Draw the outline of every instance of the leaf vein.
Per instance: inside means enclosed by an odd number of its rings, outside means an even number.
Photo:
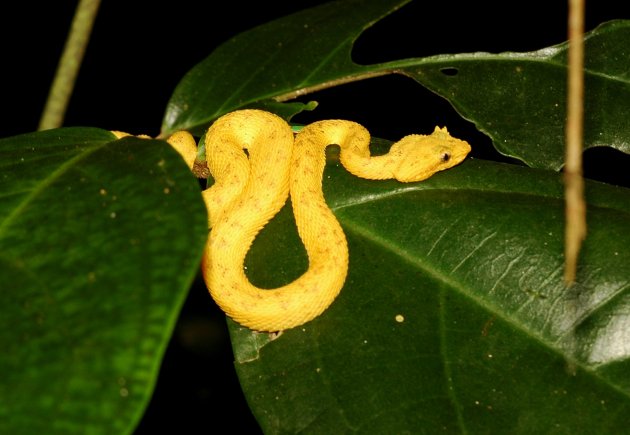
[[[496,231],[490,234],[483,239],[475,248],[470,251],[468,255],[467,255],[452,269],[450,273],[454,273],[455,272],[469,259],[480,249],[484,246],[486,242],[493,238],[497,235]]]
[[[78,162],[82,160],[108,143],[91,146],[82,150],[73,157],[65,161],[47,176],[40,181],[30,192],[7,216],[0,224],[0,239],[4,239],[4,235],[8,228],[19,215],[42,191],[53,183],[57,179],[63,175]]]

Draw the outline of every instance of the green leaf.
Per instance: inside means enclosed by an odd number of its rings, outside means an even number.
[[[628,324],[630,257],[630,190],[588,181],[587,186],[589,233],[579,265],[578,284],[571,288],[563,286],[563,188],[560,176],[554,172],[470,159],[463,164],[418,184],[359,180],[335,165],[329,165],[324,176],[325,196],[344,227],[350,246],[350,272],[340,296],[327,311],[311,322],[276,336],[254,333],[230,321],[238,375],[250,405],[265,433],[551,433],[624,433],[630,408],[630,334]],[[247,269],[253,283],[274,286],[291,281],[307,268],[305,258],[294,228],[290,211],[287,207],[261,232],[248,256]]]
[[[567,42],[528,53],[478,53],[434,56],[425,58],[401,60],[373,65],[357,65],[350,56],[353,43],[361,32],[378,20],[405,4],[406,0],[379,2],[353,0],[333,2],[277,20],[241,34],[224,44],[189,72],[178,85],[169,103],[163,122],[164,136],[180,129],[192,130],[200,135],[210,122],[225,113],[243,107],[267,107],[271,98],[276,101],[273,109],[290,117],[301,110],[300,106],[282,109],[280,103],[317,90],[375,76],[394,73],[410,76],[424,86],[449,100],[459,113],[492,138],[495,148],[501,153],[521,160],[531,167],[559,170],[563,165],[566,104]],[[616,20],[604,24],[585,35],[585,107],[584,148],[608,146],[630,154],[630,119],[624,115],[630,111],[630,87],[628,83],[626,47],[630,44],[630,20]]]
[[[401,66],[400,71],[449,100],[462,116],[475,123],[478,129],[492,138],[495,147],[504,154],[520,159],[530,166],[558,170],[563,166],[566,110],[567,42],[533,52],[493,54],[481,53],[445,55],[409,62],[409,66]],[[610,146],[625,153],[630,153],[630,86],[628,72],[630,65],[627,49],[630,44],[630,20],[617,20],[603,24],[585,35],[585,100],[584,147]]]
[[[130,137],[117,141],[109,131],[77,128],[44,131],[0,140],[0,253],[0,348],[0,433],[93,434],[131,433],[151,396],[160,362],[188,288],[197,271],[207,231],[205,210],[197,183],[179,155],[164,142]]]
[[[166,136],[178,130],[190,130],[200,134],[207,125],[223,114],[268,99],[296,92],[295,97],[305,88],[319,87],[325,82],[330,86],[348,81],[347,77],[361,74],[374,68],[353,64],[350,55],[353,43],[362,31],[383,17],[399,8],[410,0],[343,0],[332,2],[279,19],[238,35],[216,49],[213,53],[187,73],[177,86],[169,102],[163,120],[162,135]]]

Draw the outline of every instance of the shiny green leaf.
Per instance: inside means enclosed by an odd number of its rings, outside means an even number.
[[[116,140],[110,132],[98,129],[72,128],[29,134],[0,140],[0,324],[0,433],[13,434],[115,434],[131,433],[151,396],[160,362],[179,311],[198,266],[207,232],[205,210],[197,183],[179,155],[164,142],[131,138]]]
[[[274,336],[254,333],[230,321],[238,373],[249,403],[265,433],[551,433],[619,433],[625,431],[630,405],[630,333],[627,327],[630,283],[630,190],[592,182],[587,183],[589,233],[579,265],[577,286],[566,288],[563,283],[563,188],[560,176],[553,172],[471,159],[461,165],[421,183],[373,182],[357,179],[333,164],[325,172],[325,196],[345,229],[350,249],[349,275],[342,293],[330,308],[314,321]],[[246,264],[252,282],[272,287],[297,278],[307,265],[288,207],[258,237]]]
[[[449,100],[462,116],[474,122],[477,128],[491,137],[496,148],[504,154],[520,159],[530,166],[558,170],[563,166],[565,137],[567,57],[568,43],[562,44],[528,53],[507,53],[497,54],[479,53],[448,55],[426,58],[414,65],[402,67],[400,71],[412,77],[425,86]],[[609,146],[630,154],[630,80],[630,63],[627,51],[630,44],[630,20],[616,20],[604,24],[585,35],[585,92],[584,147]]]
[[[228,112],[283,95],[285,101],[290,93],[295,97],[303,93],[305,88],[318,87],[325,83],[329,86],[346,82],[348,77],[366,72],[369,76],[372,67],[357,65],[349,58],[353,43],[362,31],[384,16],[399,8],[410,0],[381,0],[377,2],[362,0],[342,0],[324,4],[263,25],[238,35],[216,49],[213,53],[187,73],[178,85],[170,99],[163,121],[162,134],[167,135],[178,130],[191,130],[200,134],[204,128],[215,119]]]

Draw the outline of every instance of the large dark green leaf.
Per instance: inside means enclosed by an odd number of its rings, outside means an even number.
[[[326,168],[325,195],[345,229],[350,245],[350,267],[347,282],[337,301],[320,318],[274,337],[255,333],[231,323],[237,370],[249,402],[265,433],[526,433],[618,433],[625,430],[630,409],[630,333],[627,327],[630,283],[630,190],[587,182],[589,233],[579,265],[578,284],[568,289],[563,285],[563,205],[561,179],[556,173],[471,159],[460,166],[421,183],[406,185],[393,182],[369,182],[354,178],[335,166]],[[278,285],[293,279],[307,266],[292,224],[290,210],[286,209],[257,239],[247,265],[252,280],[262,285]]]
[[[129,433],[138,421],[151,394],[161,359],[181,305],[196,272],[206,234],[206,218],[197,183],[179,155],[164,142],[132,138],[116,141],[111,132],[95,129],[59,129],[0,140],[0,332],[0,433],[13,434]]]
[[[404,66],[401,70],[432,90],[448,99],[462,116],[474,122],[477,128],[490,136],[496,148],[506,155],[518,158],[533,167],[560,169],[564,158],[564,132],[566,112],[567,43],[528,53],[510,53],[496,54],[478,53],[437,56]],[[585,100],[584,147],[609,146],[630,154],[630,80],[629,74],[630,68],[630,21],[618,20],[603,24],[585,36]]]
[[[178,85],[170,100],[163,120],[162,135],[184,129],[198,132],[219,116],[236,109],[282,95],[296,93],[294,97],[304,92],[305,88],[321,88],[323,83],[328,87],[348,81],[354,76],[364,73],[371,74],[372,67],[366,67],[355,64],[350,57],[353,42],[364,29],[410,0],[342,0],[333,2],[276,20],[239,35],[222,45],[203,61],[188,72]]]

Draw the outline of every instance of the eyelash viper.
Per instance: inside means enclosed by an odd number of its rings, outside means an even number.
[[[322,190],[322,180],[325,163],[325,148],[332,143],[340,146],[340,161],[349,172],[363,178],[382,180],[394,178],[402,182],[421,181],[442,170],[455,166],[465,159],[471,148],[467,142],[451,137],[446,129],[436,127],[432,135],[409,135],[394,143],[387,155],[369,156],[370,133],[358,123],[344,120],[324,120],[307,125],[294,137],[291,127],[282,118],[262,110],[248,109],[230,112],[216,120],[205,135],[206,161],[215,183],[202,193],[209,215],[210,232],[202,263],[202,270],[206,284],[213,298],[225,313],[241,325],[257,331],[279,331],[301,325],[320,315],[334,300],[343,286],[348,268],[348,248],[343,230],[325,201]],[[283,207],[290,193],[299,235],[307,251],[309,266],[304,274],[291,283],[275,289],[260,289],[251,284],[244,271],[244,259],[256,236],[268,221]],[[167,140],[184,158],[191,168],[197,153],[194,138],[188,132],[177,132]]]

